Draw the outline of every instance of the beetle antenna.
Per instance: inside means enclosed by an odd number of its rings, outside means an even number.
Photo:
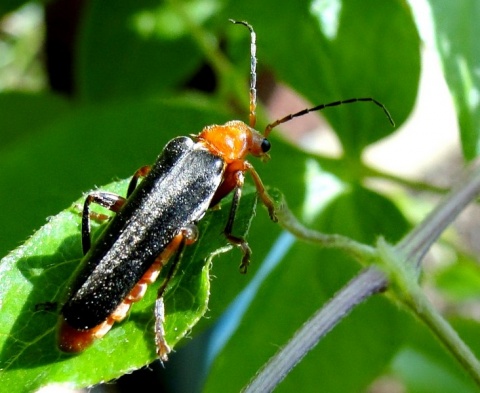
[[[250,54],[250,91],[249,116],[249,123],[250,127],[254,128],[256,123],[256,108],[257,102],[256,79],[256,67],[257,63],[256,52],[256,34],[252,26],[248,22],[229,19],[232,23],[236,24],[240,24],[245,26],[249,29],[251,37]]]
[[[363,98],[352,98],[350,99],[337,101],[325,104],[321,104],[317,106],[311,108],[307,108],[298,112],[288,115],[266,126],[264,133],[265,138],[266,136],[267,138],[272,129],[283,123],[286,123],[294,118],[302,116],[311,112],[318,111],[322,110],[326,108],[336,106],[358,102],[371,102],[383,109],[384,112],[392,126],[395,126],[394,120],[385,106],[381,103],[373,98],[369,97]]]

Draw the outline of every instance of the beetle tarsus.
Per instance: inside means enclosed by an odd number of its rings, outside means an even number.
[[[155,315],[155,341],[157,350],[157,354],[160,360],[164,362],[168,360],[168,355],[171,351],[171,349],[167,343],[165,337],[165,331],[164,327],[165,317],[165,312],[163,298],[161,297],[156,300],[154,313]]]

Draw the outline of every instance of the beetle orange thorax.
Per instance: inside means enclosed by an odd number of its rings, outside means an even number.
[[[256,156],[260,156],[264,154],[261,149],[260,145],[262,140],[264,139],[262,135],[241,121],[236,120],[228,122],[223,125],[211,125],[204,128],[198,136],[198,141],[203,141],[212,152],[222,157],[227,164],[235,160],[243,160],[247,154],[252,154]]]

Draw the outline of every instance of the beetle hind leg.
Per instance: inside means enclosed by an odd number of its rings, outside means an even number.
[[[155,323],[155,341],[157,350],[157,354],[161,361],[167,361],[171,349],[166,340],[165,335],[165,330],[164,326],[165,320],[165,309],[163,297],[170,281],[177,272],[179,265],[185,246],[194,243],[198,237],[198,230],[196,226],[192,224],[182,229],[179,234],[175,236],[173,240],[162,255],[157,258],[158,263],[164,266],[171,255],[175,254],[174,259],[164,280],[158,291],[154,309]]]
[[[167,342],[165,338],[165,331],[164,327],[165,319],[165,311],[164,306],[163,297],[161,297],[156,299],[154,311],[155,321],[155,342],[157,350],[157,354],[159,358],[162,362],[168,360],[168,355],[171,351],[171,349]]]

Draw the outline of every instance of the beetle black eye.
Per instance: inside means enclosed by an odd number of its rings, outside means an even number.
[[[270,142],[265,138],[264,138],[261,143],[261,149],[263,153],[267,153],[270,150],[271,146]]]

